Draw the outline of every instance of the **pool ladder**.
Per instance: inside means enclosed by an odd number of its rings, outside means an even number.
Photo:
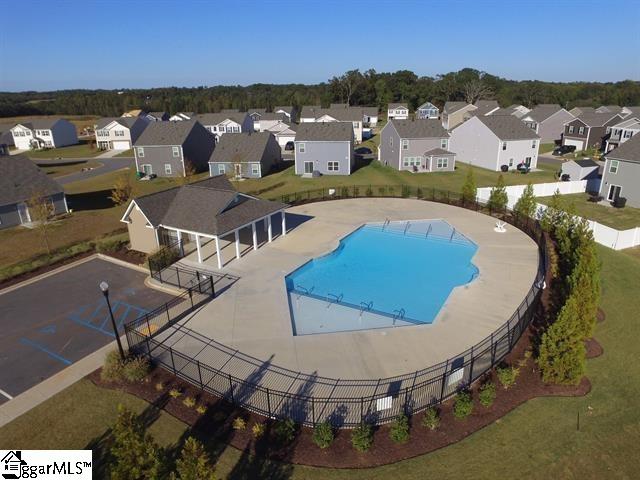
[[[401,320],[404,318],[406,313],[404,309],[402,308],[401,308],[397,310],[394,310],[394,314],[397,314],[393,316],[393,324],[395,327],[395,324],[396,320],[400,319]]]
[[[384,231],[386,227],[390,224],[390,219],[388,218],[386,218],[384,222],[382,227],[382,231]]]
[[[403,235],[406,235],[407,231],[409,228],[411,224],[409,221],[407,221],[404,229]]]
[[[373,305],[373,301],[371,301],[367,303],[365,302],[360,302],[360,312],[359,316],[361,319],[364,312],[365,311],[369,311],[372,309]]]
[[[331,293],[328,293],[327,296],[327,303],[326,308],[328,309],[331,305],[333,303],[340,303],[342,300],[343,296],[342,292],[340,295],[336,295]],[[329,297],[332,297],[336,300],[333,302],[331,301]]]
[[[298,293],[296,300],[299,300],[302,295],[305,294],[309,296],[310,296],[314,289],[314,287],[311,287],[311,289],[307,289],[306,287],[299,285],[296,288],[299,290],[303,290],[303,293]]]

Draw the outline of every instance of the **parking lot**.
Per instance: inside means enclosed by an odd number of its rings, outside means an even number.
[[[107,304],[98,284],[105,280],[109,285],[111,306],[118,326],[171,299],[171,295],[144,286],[145,273],[104,260],[94,258],[85,262],[43,278],[33,283],[0,294],[0,403],[5,402],[114,340]]]

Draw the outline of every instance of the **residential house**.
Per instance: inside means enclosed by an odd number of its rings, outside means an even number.
[[[276,140],[282,149],[286,148],[289,143],[290,146],[290,150],[293,150],[293,144],[295,140],[296,134],[297,124],[289,124],[285,122],[280,122],[269,126],[269,127],[264,130],[270,132],[275,136]]]
[[[569,113],[570,113],[576,117],[577,117],[584,114],[589,114],[596,113],[594,107],[575,107],[571,109],[570,108]]]
[[[561,140],[564,130],[564,124],[574,119],[576,117],[557,104],[540,104],[525,115],[521,119],[525,124],[539,135],[542,143],[553,143],[557,140]]]
[[[296,118],[297,114],[297,108],[296,108],[292,106],[275,106],[273,109],[273,113],[282,114],[286,115],[288,119],[289,122],[294,122],[298,119]]]
[[[220,112],[221,113],[229,114],[232,113],[240,113],[240,110],[238,109],[221,109]]]
[[[209,170],[210,176],[225,174],[232,174],[237,178],[260,178],[275,169],[282,161],[281,149],[274,135],[269,132],[248,132],[244,133],[233,133],[222,136],[211,156],[209,163]]]
[[[148,117],[116,117],[114,118],[104,118],[99,120],[95,127],[95,137],[97,147],[102,150],[126,150],[130,149],[149,123]]]
[[[416,111],[416,119],[435,119],[439,118],[439,109],[434,105],[430,102],[426,102],[420,105]]]
[[[522,118],[525,115],[531,111],[532,110],[528,108],[523,105],[519,104],[514,104],[508,107],[507,108],[507,109],[512,111],[512,114],[518,118]]]
[[[601,106],[595,109],[595,113],[604,113],[619,114],[623,114],[623,108],[617,105],[607,105],[605,106]]]
[[[326,175],[350,175],[355,167],[355,158],[353,148],[354,136],[352,122],[307,123],[298,124],[295,142],[295,173],[299,175],[311,176],[316,172]]]
[[[146,112],[140,109],[134,109],[123,113],[121,116],[124,117],[133,118],[131,117],[145,116]]]
[[[13,135],[11,129],[15,124],[0,124],[0,143],[9,146],[15,146]]]
[[[406,103],[389,103],[387,111],[387,120],[395,119],[404,120],[408,119],[409,115],[409,109]]]
[[[72,123],[67,120],[58,118],[45,118],[31,120],[27,122],[19,123],[11,128],[14,143],[17,149],[22,150],[52,148],[58,148],[70,145],[78,144],[78,138],[76,128]]]
[[[186,176],[191,168],[196,172],[205,171],[208,167],[208,162],[215,147],[215,139],[199,122],[192,120],[184,120],[177,122],[155,122],[149,123],[138,139],[134,141],[134,152],[137,171],[142,172],[147,175],[153,174],[164,177]]]
[[[456,102],[450,101],[445,103],[441,118],[441,122],[444,128],[448,130],[452,130],[470,117],[471,112],[477,109],[474,105],[463,102]]]
[[[174,122],[179,121],[190,120],[194,119],[196,113],[192,112],[179,112],[174,115],[172,115],[168,120]]]
[[[252,118],[254,131],[260,131],[259,126],[260,118],[267,113],[265,108],[251,108],[247,110],[248,115]]]
[[[539,141],[539,136],[516,117],[507,115],[474,116],[451,131],[450,144],[450,149],[456,152],[456,160],[495,171],[500,171],[504,165],[510,170],[514,170],[521,164],[535,170],[537,164]]]
[[[166,112],[150,112],[146,114],[145,118],[149,121],[168,121],[170,117],[168,113]]]
[[[475,109],[469,111],[469,116],[483,116],[491,114],[500,108],[498,102],[494,100],[484,100],[480,99],[482,100],[477,100],[474,104]]]
[[[393,119],[383,127],[380,136],[380,143],[378,151],[378,159],[382,164],[390,166],[398,170],[404,170],[416,173],[442,171],[453,171],[455,167],[455,153],[449,151],[449,141],[450,135],[438,119],[398,120]]]
[[[328,108],[322,108],[315,106],[303,107],[301,114],[301,123],[349,122],[353,125],[354,141],[361,144],[363,137],[363,125],[364,115],[362,107],[350,107],[345,104],[333,104]]]
[[[253,127],[254,131],[267,131],[273,126],[279,123],[287,122],[289,121],[287,116],[281,113],[265,112],[260,114],[257,121],[254,118],[253,123]]]
[[[194,116],[209,132],[213,134],[215,141],[218,142],[221,136],[227,133],[240,133],[253,131],[253,119],[245,112],[226,113],[221,112],[217,113],[207,113]]]
[[[606,140],[607,128],[619,123],[622,119],[619,114],[603,113],[585,113],[566,123],[563,136],[562,145],[574,145],[577,151],[585,150],[589,148],[603,149]]]
[[[322,110],[322,107],[319,105],[313,105],[309,106],[303,106],[300,115],[300,123],[314,123],[318,115],[318,112]]]
[[[373,127],[377,126],[378,120],[379,115],[377,107],[372,107],[364,106],[363,109],[363,123],[365,127]]]
[[[631,116],[629,115],[622,121],[611,126],[607,127],[605,139],[606,139],[605,152],[608,152],[621,145],[640,132],[640,116]]]
[[[51,203],[52,213],[59,214],[68,212],[66,200],[63,188],[52,178],[42,171],[34,162],[24,155],[0,156],[0,229],[25,224],[32,222],[28,204],[31,198],[35,196],[41,197]]]
[[[596,180],[599,176],[598,172],[600,167],[598,163],[591,159],[578,159],[574,160],[569,160],[562,163],[561,170],[561,176],[568,175],[570,181],[585,180]]]
[[[626,198],[627,205],[633,207],[640,208],[640,135],[636,135],[617,148],[605,154],[605,164],[600,189],[600,195],[610,201],[615,202],[619,196]]]
[[[226,262],[223,258],[222,241],[235,246],[235,258],[239,259],[242,255],[240,244],[243,235],[254,250],[258,250],[258,225],[265,225],[266,241],[271,242],[273,238],[272,220],[275,214],[281,221],[280,234],[286,235],[286,204],[261,199],[245,194],[237,192],[224,174],[196,182],[136,198],[130,202],[121,220],[127,224],[131,248],[146,253],[152,253],[164,246],[174,247],[183,252],[194,247],[193,262],[202,263],[207,260],[217,263],[217,268],[221,270]]]

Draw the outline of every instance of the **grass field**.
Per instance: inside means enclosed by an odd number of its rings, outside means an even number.
[[[573,479],[637,478],[638,446],[640,442],[640,411],[637,404],[640,393],[640,365],[637,361],[637,339],[640,335],[640,323],[637,319],[640,301],[633,288],[640,276],[640,258],[598,246],[602,262],[603,295],[602,306],[607,314],[606,322],[597,326],[596,337],[604,348],[604,356],[588,361],[587,374],[594,386],[588,395],[580,398],[540,398],[528,402],[500,420],[454,445],[420,457],[375,469],[351,470],[330,470],[270,463],[249,457],[230,447],[208,444],[213,457],[217,462],[217,478],[342,479],[476,479],[521,478],[546,480],[550,478]],[[82,380],[11,423],[0,429],[0,448],[46,448],[69,449],[89,448],[99,442],[115,419],[117,403],[141,412],[149,407],[145,402],[124,393],[99,388],[86,380]],[[176,419],[160,412],[149,430],[158,442],[170,448],[182,437],[186,427]],[[580,416],[580,431],[576,430],[578,412]],[[246,474],[238,474],[240,462]],[[94,460],[99,463],[99,455],[94,454]]]
[[[65,164],[54,164],[52,165],[47,162],[38,163],[38,160],[35,160],[40,169],[52,177],[58,177],[81,171],[84,168],[94,168],[102,164],[96,160],[80,160],[76,162]]]
[[[555,147],[555,143],[541,143],[539,146],[539,154],[544,154],[549,153],[553,151]]]
[[[588,201],[589,195],[585,193],[563,195],[561,198],[564,205],[573,207],[576,214],[587,219],[596,221],[604,225],[620,230],[630,229],[636,227],[640,227],[640,209],[631,207],[615,208],[608,206],[596,204]],[[537,202],[547,205],[551,201],[551,197],[539,197]]]
[[[46,159],[69,158],[89,158],[94,157],[102,153],[102,151],[96,148],[94,144],[90,144],[87,140],[80,140],[80,144],[58,148],[38,150],[32,150],[25,152],[25,155],[33,159]]]
[[[133,149],[129,149],[115,155],[115,157],[134,157],[134,154]]]

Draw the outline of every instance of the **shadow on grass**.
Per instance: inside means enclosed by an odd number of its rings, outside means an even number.
[[[112,192],[111,190],[99,190],[101,191],[96,191],[73,194],[67,194],[66,197],[69,208],[75,211],[108,209],[114,207],[115,204],[111,198]]]

